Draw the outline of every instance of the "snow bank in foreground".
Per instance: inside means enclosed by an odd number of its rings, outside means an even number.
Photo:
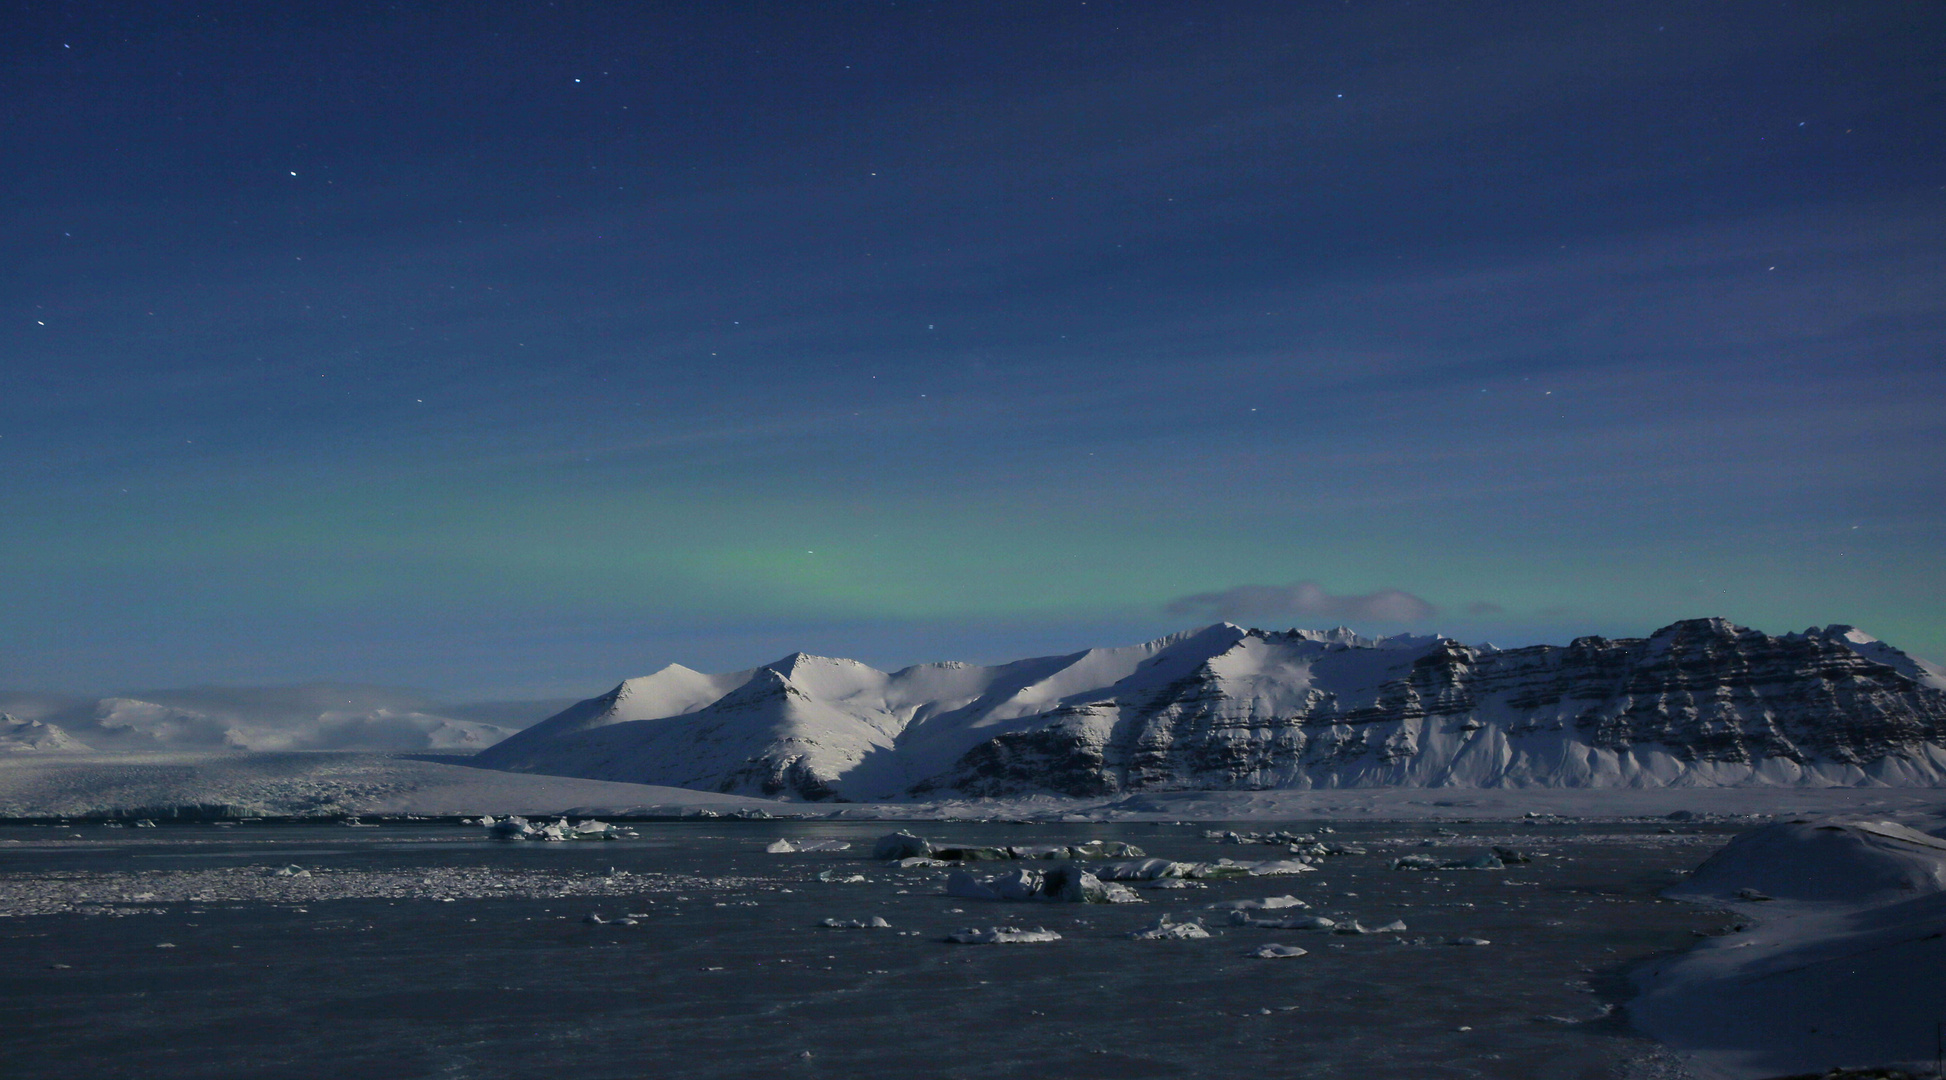
[[[1737,837],[1667,896],[1728,907],[1752,923],[1636,973],[1642,994],[1628,1008],[1635,1026],[1686,1054],[1695,1073],[1711,1080],[1819,1072],[1834,1067],[1931,1062],[1935,1023],[1946,1010],[1946,877],[1946,841],[1891,822],[1837,820],[1772,824]]]

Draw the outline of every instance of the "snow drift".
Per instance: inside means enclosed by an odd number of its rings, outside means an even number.
[[[1693,1072],[1712,1080],[1820,1072],[1834,1068],[1931,1064],[1935,1021],[1946,1014],[1946,986],[1938,977],[1946,968],[1946,840],[1886,821],[1829,820],[1780,822],[1739,836],[1666,896],[1730,908],[1747,921],[1731,932],[1636,974],[1642,994],[1627,1007],[1633,1024],[1687,1055]]]

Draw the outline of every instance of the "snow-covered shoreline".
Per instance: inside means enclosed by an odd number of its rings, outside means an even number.
[[[1794,815],[1868,814],[1897,819],[1921,817],[1946,804],[1946,794],[1934,788],[1853,787],[1533,788],[1358,788],[1298,790],[1153,792],[1106,798],[1025,797],[876,803],[792,802],[668,787],[496,771],[412,756],[345,752],[18,755],[0,758],[0,818],[107,816],[142,808],[222,805],[256,815],[298,817],[508,815],[670,816],[701,812],[811,818],[914,820],[1017,818],[1084,821],[1507,820],[1528,818],[1641,819],[1687,813],[1696,817],[1751,820]]]
[[[1631,1023],[1683,1055],[1687,1066],[1704,1080],[1738,1080],[1859,1067],[1901,1067],[1917,1075],[1931,1075],[1937,1023],[1946,1015],[1946,986],[1938,976],[1946,967],[1946,839],[1884,819],[1849,817],[1781,821],[1738,836],[1665,897],[1728,909],[1741,918],[1734,931],[1636,971],[1639,994],[1627,1007]]]

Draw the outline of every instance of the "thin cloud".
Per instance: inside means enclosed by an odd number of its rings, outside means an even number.
[[[1389,622],[1412,622],[1432,617],[1439,610],[1420,597],[1398,589],[1388,588],[1360,595],[1336,595],[1309,581],[1284,586],[1242,585],[1218,592],[1192,594],[1172,601],[1164,607],[1167,615],[1215,621],[1220,620],[1257,621],[1288,617],[1298,617]]]

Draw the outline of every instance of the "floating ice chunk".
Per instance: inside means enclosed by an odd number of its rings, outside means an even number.
[[[1377,927],[1364,927],[1360,921],[1354,919],[1348,922],[1339,923],[1331,931],[1336,934],[1347,935],[1358,935],[1403,932],[1408,928],[1400,919]]]
[[[957,870],[948,875],[945,888],[947,894],[970,899],[1023,901],[1042,900],[1088,903],[1121,903],[1140,902],[1140,898],[1130,889],[1117,883],[1103,882],[1090,873],[1072,864],[1061,864],[1045,871],[1020,868],[983,878]]]
[[[1199,889],[1209,887],[1199,882],[1195,882],[1181,878],[1165,878],[1157,880],[1136,882],[1132,884],[1133,888],[1149,890],[1170,889]]]
[[[931,868],[944,867],[954,865],[944,861],[927,857],[908,857],[896,861],[895,865],[900,868]]]
[[[946,895],[972,899],[997,901],[1003,899],[999,892],[971,874],[964,871],[956,870],[948,874],[945,884]]]
[[[1070,848],[1064,845],[1033,845],[1029,846],[1011,846],[1007,849],[1014,859],[1033,859],[1066,860],[1074,857]]]
[[[1092,840],[1079,844],[1070,846],[1071,858],[1143,858],[1146,854],[1142,849],[1126,843],[1099,840]]]
[[[820,881],[830,883],[865,883],[868,879],[863,875],[834,868],[821,871],[817,876]]]
[[[617,835],[612,826],[598,820],[590,819],[577,823],[567,833],[571,838],[581,840],[603,840],[614,839]]]
[[[596,925],[606,925],[609,921],[598,913],[592,913],[583,918],[584,923]]]
[[[1211,936],[1198,920],[1175,922],[1171,916],[1165,914],[1152,924],[1144,928],[1131,932],[1128,937],[1137,940],[1183,940],[1204,939]]]
[[[1269,860],[1249,865],[1247,872],[1250,876],[1280,876],[1315,871],[1315,867],[1298,860]]]
[[[874,858],[884,861],[901,860],[912,858],[930,858],[934,852],[933,845],[924,839],[905,831],[901,831],[879,838],[874,847]]]
[[[1073,864],[1062,864],[1045,872],[1042,888],[1045,895],[1062,901],[1088,903],[1141,903],[1140,897],[1127,887],[1115,882],[1103,882],[1093,874]]]
[[[1050,942],[1060,940],[1061,934],[1039,927],[1029,930],[1008,926],[1009,927],[973,928],[963,929],[947,937],[947,942],[965,944],[989,944]]]
[[[1452,939],[1451,944],[1461,946],[1482,946],[1489,945],[1492,943],[1487,939],[1474,936],[1463,936]]]
[[[1441,860],[1430,856],[1408,855],[1396,859],[1391,867],[1395,870],[1494,870],[1503,869],[1505,865],[1499,856],[1488,852],[1468,858]]]
[[[1010,849],[1004,847],[984,846],[936,847],[932,853],[934,858],[947,861],[961,862],[984,861],[1006,861],[1015,858]]]
[[[1191,876],[1199,864],[1177,862],[1156,858],[1144,859],[1096,864],[1088,868],[1096,877],[1104,881],[1153,881],[1166,878],[1181,878]]]
[[[292,863],[268,872],[268,876],[285,877],[308,877],[312,876],[310,871]]]
[[[796,853],[799,849],[790,840],[780,838],[767,845],[765,849],[766,853],[775,854],[783,854]]]
[[[843,929],[891,928],[891,924],[883,918],[878,916],[873,916],[868,920],[827,918],[821,921],[820,925],[828,928]]]
[[[834,839],[816,839],[796,842],[796,851],[804,853],[839,852],[848,850],[851,846],[850,842]]]
[[[1243,899],[1217,902],[1208,905],[1208,909],[1225,911],[1238,910],[1271,910],[1293,908],[1309,908],[1307,903],[1291,895],[1260,899]]]
[[[1280,944],[1266,944],[1257,947],[1243,954],[1247,957],[1268,959],[1281,958],[1293,958],[1307,955],[1308,950],[1299,947]]]
[[[536,831],[529,821],[519,816],[510,816],[494,822],[491,818],[484,819],[489,836],[498,839],[525,839]]]
[[[1228,921],[1231,925],[1267,929],[1332,930],[1338,925],[1334,920],[1321,916],[1302,914],[1294,914],[1279,918],[1262,918],[1253,916],[1243,910],[1234,910],[1229,913]]]

